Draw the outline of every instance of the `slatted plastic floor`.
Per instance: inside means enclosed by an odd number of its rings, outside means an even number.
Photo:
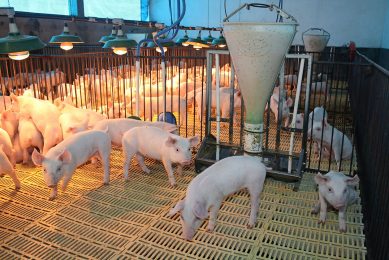
[[[22,189],[16,193],[13,189],[13,184],[8,175],[0,179],[0,259],[32,258],[37,259],[162,259],[327,259],[365,259],[365,252],[361,205],[354,205],[347,210],[347,233],[339,233],[337,215],[333,212],[329,213],[327,222],[324,226],[317,224],[318,217],[310,215],[310,210],[316,201],[317,195],[311,174],[305,174],[298,192],[292,191],[293,185],[267,179],[262,195],[257,223],[253,229],[246,229],[249,213],[249,197],[247,191],[242,191],[226,199],[222,206],[218,216],[218,222],[214,233],[205,232],[206,221],[197,233],[192,242],[187,242],[181,239],[181,228],[178,217],[168,218],[167,214],[172,206],[180,199],[184,197],[187,185],[195,177],[194,168],[186,168],[182,176],[177,176],[177,187],[170,187],[161,163],[152,161],[146,161],[151,170],[151,174],[143,174],[134,162],[129,182],[125,182],[122,176],[122,153],[114,148],[111,160],[111,182],[109,186],[101,186],[102,178],[102,168],[95,168],[90,165],[84,165],[76,171],[66,193],[59,192],[58,198],[54,201],[48,201],[49,189],[45,186],[40,169],[18,165],[17,172],[22,184]]]

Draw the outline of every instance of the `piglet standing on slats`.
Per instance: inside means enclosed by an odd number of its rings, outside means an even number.
[[[320,213],[319,223],[325,224],[327,213],[327,209],[331,207],[337,210],[339,215],[339,228],[340,232],[346,232],[346,222],[345,215],[347,207],[357,202],[358,196],[354,188],[359,182],[359,178],[356,174],[354,177],[348,177],[343,174],[344,173],[331,171],[324,175],[318,173],[314,178],[315,182],[319,185],[319,200],[312,211],[312,214],[316,214]]]
[[[182,167],[191,163],[192,156],[191,149],[199,143],[199,137],[197,136],[185,138],[175,135],[156,127],[146,126],[141,127],[135,127],[125,133],[122,139],[122,144],[125,162],[124,165],[124,176],[127,181],[128,179],[128,172],[130,163],[133,156],[136,156],[138,162],[144,172],[149,173],[151,172],[144,163],[144,157],[148,157],[154,159],[162,161],[168,176],[170,184],[175,187],[176,183],[173,173],[172,164],[174,163],[178,164],[177,171],[180,175],[182,172]]]
[[[259,158],[250,156],[232,156],[219,161],[208,168],[192,180],[188,187],[185,198],[177,203],[175,207],[169,212],[170,217],[179,212],[180,212],[180,218],[183,229],[183,238],[186,240],[192,240],[197,230],[208,216],[208,210],[210,211],[209,216],[208,231],[212,232],[216,224],[216,220],[218,212],[225,197],[246,187],[250,193],[251,207],[251,211],[248,224],[248,228],[253,228],[257,218],[257,213],[259,206],[259,198],[262,191],[264,182],[266,175],[266,169]]]
[[[110,163],[111,141],[107,131],[91,130],[77,133],[69,137],[54,147],[49,150],[45,156],[34,150],[32,155],[32,159],[35,165],[43,167],[43,177],[47,185],[51,190],[50,200],[56,199],[57,193],[57,186],[59,181],[63,178],[62,190],[65,191],[69,181],[77,167],[85,163],[93,156],[98,156],[102,162],[104,170],[104,175],[103,182],[105,185],[109,184],[110,174]]]

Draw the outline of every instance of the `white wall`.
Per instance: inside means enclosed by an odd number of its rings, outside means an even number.
[[[389,49],[389,3],[388,6],[386,10],[386,15],[384,23],[384,28],[382,36],[381,47],[382,48],[384,48]]]
[[[298,32],[294,40],[294,44],[302,44],[301,33],[312,27],[316,27],[323,28],[331,34],[331,38],[328,45],[333,46],[341,46],[347,43],[351,40],[355,41],[358,47],[380,47],[383,36],[385,15],[388,8],[388,0],[284,0],[284,9],[296,18],[299,23]],[[187,26],[202,26],[219,27],[224,16],[224,0],[186,0],[187,8],[185,16],[181,24]],[[266,21],[270,22],[275,21],[275,15],[267,10],[258,8],[253,8],[249,11],[243,10],[230,20],[233,21]],[[168,0],[150,0],[150,19],[156,21],[170,25],[170,18],[168,10]],[[271,1],[267,0],[250,1],[238,0],[227,0],[227,14],[245,2],[279,3],[275,0]],[[388,16],[386,30],[389,31]],[[175,15],[177,9],[173,8]],[[196,34],[192,31],[190,36]],[[212,35],[217,37],[217,32]],[[385,37],[389,37],[387,32]],[[389,40],[385,41],[389,44]]]

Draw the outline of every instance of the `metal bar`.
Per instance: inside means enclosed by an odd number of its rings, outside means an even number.
[[[302,80],[304,67],[305,65],[305,59],[301,59],[299,72],[297,86],[295,101],[294,106],[292,119],[291,128],[295,128],[295,127],[297,112],[299,101],[301,90]],[[294,148],[294,139],[295,133],[293,132],[291,133],[290,142],[289,155],[292,155]],[[288,162],[288,173],[291,174],[292,170],[292,159],[293,158],[289,157]]]
[[[220,59],[219,54],[216,54],[215,57],[215,64],[216,72],[215,70],[216,78],[216,123],[217,127],[216,132],[216,142],[219,143],[220,141]],[[218,144],[216,147],[216,161],[218,161],[220,156],[220,147]]]

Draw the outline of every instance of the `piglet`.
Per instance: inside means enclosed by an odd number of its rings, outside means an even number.
[[[219,161],[208,168],[192,180],[188,187],[185,198],[177,203],[175,207],[169,212],[169,216],[172,216],[178,212],[182,213],[180,218],[183,229],[183,238],[186,240],[191,240],[200,226],[208,215],[208,210],[210,210],[208,227],[208,231],[212,232],[215,226],[217,215],[223,200],[227,196],[244,188],[247,188],[250,194],[251,206],[251,211],[248,224],[248,228],[252,228],[255,224],[257,217],[257,213],[259,206],[259,198],[262,191],[264,182],[266,175],[266,169],[258,157],[244,156],[232,156]]]
[[[340,166],[340,159],[350,159],[352,152],[352,144],[349,138],[340,131],[329,124],[326,121],[322,122],[317,121],[313,123],[312,132],[312,139],[319,144],[319,148],[321,151],[321,143],[329,152],[329,153],[333,152],[337,163],[338,167]],[[332,149],[330,148],[332,144]]]
[[[64,192],[76,168],[88,161],[91,157],[96,155],[100,157],[104,168],[104,175],[103,182],[105,185],[109,184],[110,170],[110,162],[111,142],[109,136],[106,131],[92,130],[86,131],[77,133],[64,140],[49,150],[45,156],[34,150],[32,157],[33,162],[35,165],[43,167],[43,177],[48,187],[51,188],[51,194],[49,200],[54,200],[57,195],[57,186],[59,181],[63,178],[62,188]]]
[[[285,118],[285,120],[284,126],[287,127],[289,124],[289,108],[293,105],[293,101],[289,96],[286,100],[283,98],[281,98],[281,104],[279,104],[278,100],[278,96],[277,98],[274,94],[271,96],[270,103],[270,108],[273,113],[274,113],[275,117],[275,121],[278,122],[278,110],[280,105],[282,104],[282,114],[281,112],[282,118],[282,122]]]
[[[220,88],[220,103],[221,117],[224,118],[229,118],[230,112],[230,94],[232,90],[230,88],[222,87],[224,88]],[[206,102],[206,92],[204,91],[198,90],[198,92],[196,92],[195,100],[197,105],[197,116],[200,120],[201,116],[205,110]],[[233,95],[234,102],[234,106],[233,115],[236,117],[236,113],[236,109],[241,107],[241,92],[238,90],[233,90],[234,92],[234,97]],[[211,106],[212,108],[216,108],[216,90],[212,90],[212,97]],[[192,97],[193,95],[191,92],[190,96],[188,93],[188,99]],[[235,123],[236,122],[239,121],[235,118]]]
[[[199,143],[199,137],[197,136],[186,138],[175,135],[156,127],[146,126],[142,127],[136,127],[128,131],[123,135],[122,144],[125,159],[124,168],[124,176],[127,181],[128,179],[128,175],[129,165],[133,156],[135,155],[139,164],[144,172],[149,173],[150,171],[144,163],[144,156],[157,160],[161,160],[164,166],[168,176],[170,184],[173,186],[176,184],[175,179],[173,174],[172,163],[178,163],[177,173],[182,174],[182,165],[190,165],[192,156],[191,149]]]
[[[7,132],[1,128],[0,129],[0,144],[4,145],[2,149],[4,153],[5,154],[12,165],[15,166],[16,162],[14,152],[12,141]]]
[[[6,110],[1,113],[1,127],[8,133],[11,140],[13,139],[18,130],[19,117],[19,113],[13,111],[9,109],[10,110]]]
[[[296,115],[295,128],[298,129],[303,129],[304,119],[304,113],[300,113]],[[292,125],[288,126],[291,127],[291,126]]]
[[[23,164],[27,164],[30,160],[30,155],[29,151],[28,151],[30,147],[37,147],[41,153],[42,151],[43,153],[43,139],[42,135],[37,128],[30,117],[26,115],[21,115],[20,118],[19,125],[18,130],[19,128],[19,143],[21,150],[22,148],[23,156]]]
[[[4,151],[4,144],[0,143],[0,177],[2,177],[5,175],[3,174],[8,174],[12,179],[15,185],[15,189],[18,190],[20,189],[20,182],[18,178],[15,173],[14,168],[7,155]]]
[[[346,225],[345,214],[347,207],[353,204],[357,201],[358,196],[354,188],[359,183],[359,179],[357,175],[351,178],[346,176],[340,172],[331,171],[324,175],[319,173],[313,178],[319,187],[319,201],[313,209],[311,214],[316,214],[320,213],[319,223],[325,224],[326,219],[328,205],[339,211],[339,228],[340,232],[346,232]]]

